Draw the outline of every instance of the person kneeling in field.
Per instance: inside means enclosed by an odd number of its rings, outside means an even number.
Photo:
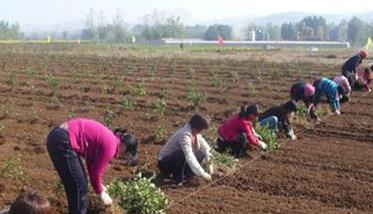
[[[348,80],[345,76],[341,75],[338,75],[333,78],[333,81],[339,85],[338,90],[339,88],[339,93],[341,96],[340,103],[348,102],[350,99],[350,94],[352,90]]]
[[[311,106],[315,92],[315,88],[313,85],[309,84],[302,80],[299,80],[293,84],[290,90],[290,94],[291,100],[297,103],[301,100],[303,101],[305,105],[308,109],[308,114],[312,117],[311,118],[319,120],[318,115],[317,117],[316,109],[315,109],[312,104]]]
[[[350,85],[353,86],[355,81],[355,77],[354,76],[356,75],[358,67],[362,64],[363,59],[366,59],[368,56],[368,51],[364,49],[357,54],[352,57],[343,64],[342,69],[342,75],[346,77],[349,81]]]
[[[276,122],[274,127],[269,126],[269,128],[275,129],[276,130],[283,131],[288,135],[286,136],[292,139],[292,140],[296,140],[297,138],[291,126],[290,120],[292,116],[296,113],[297,109],[296,103],[294,101],[290,101],[286,103],[279,106],[273,107],[260,114],[259,118],[261,126],[265,125],[265,121],[269,119],[267,118],[275,117],[275,120],[271,120]]]
[[[184,177],[191,179],[194,175],[199,176],[208,181],[212,180],[213,167],[210,161],[211,156],[210,152],[211,148],[201,134],[201,132],[209,128],[208,121],[199,114],[193,116],[187,124],[171,136],[160,152],[158,159],[158,168],[163,176],[169,176],[171,175],[176,185],[182,185]],[[204,169],[203,165],[205,166],[206,170]]]
[[[220,152],[224,152],[228,150],[230,152],[237,158],[244,157],[247,153],[247,151],[250,147],[255,149],[260,148],[265,150],[267,146],[266,143],[262,142],[261,137],[255,132],[253,124],[258,116],[258,107],[255,105],[243,105],[241,109],[240,113],[233,116],[227,120],[222,124],[218,130],[218,136],[217,142],[218,148]],[[275,118],[272,117],[262,123],[267,124],[273,128],[276,122],[271,121]]]
[[[53,213],[52,209],[48,200],[42,197],[35,192],[26,192],[21,194],[17,197],[17,198],[11,205],[9,209],[0,212],[0,214],[51,214]]]
[[[336,113],[337,114],[341,114],[340,108],[339,93],[339,85],[333,81],[329,79],[325,78],[320,78],[322,79],[319,79],[314,82],[314,86],[316,89],[315,96],[314,94],[313,104],[316,109],[317,105],[321,102],[321,98],[324,94],[326,96],[331,108],[332,112]]]
[[[373,65],[367,68],[364,68],[364,69],[357,72],[357,79],[353,87],[354,90],[363,90],[367,92],[370,92],[371,90],[369,86],[373,79],[372,74],[373,69]]]
[[[89,119],[77,118],[69,121],[53,129],[49,134],[47,140],[47,146],[49,155],[61,179],[65,189],[70,214],[78,213],[83,214],[88,212],[88,200],[87,196],[88,186],[88,180],[80,157],[84,157],[87,167],[89,176],[93,189],[105,205],[112,205],[112,200],[103,184],[103,179],[104,173],[110,162],[115,158],[128,158],[128,162],[132,165],[136,165],[138,161],[137,158],[137,149],[139,142],[136,137],[128,133],[125,128],[119,128],[112,131],[99,122]]]

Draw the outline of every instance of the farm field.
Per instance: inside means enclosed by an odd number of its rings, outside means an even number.
[[[72,117],[80,116],[94,118],[112,126],[124,124],[141,139],[140,155],[141,165],[146,165],[151,170],[156,170],[156,158],[159,150],[170,134],[185,123],[194,112],[202,112],[212,119],[212,127],[208,134],[213,140],[217,125],[237,110],[242,103],[259,103],[262,109],[288,101],[290,84],[300,78],[310,81],[319,76],[332,76],[339,72],[340,65],[350,52],[329,52],[309,53],[298,51],[233,50],[192,50],[183,52],[171,50],[152,52],[141,49],[94,49],[77,46],[66,47],[41,45],[32,47],[12,46],[0,47],[0,152],[0,161],[5,162],[11,158],[19,158],[22,166],[23,175],[0,177],[0,207],[7,207],[21,190],[34,189],[46,195],[59,213],[66,209],[64,194],[46,150],[45,139],[51,129]],[[353,93],[352,102],[342,106],[342,117],[326,116],[321,124],[317,125],[296,121],[296,130],[299,140],[295,142],[283,142],[280,149],[265,155],[252,152],[251,157],[240,162],[241,168],[232,175],[224,178],[216,176],[217,181],[207,188],[208,184],[201,181],[180,188],[162,187],[171,201],[168,213],[373,213],[373,131],[373,94]],[[125,161],[117,160],[111,166],[105,178],[106,183],[117,177],[131,177],[133,168],[126,166]],[[104,210],[94,202],[93,206],[97,213],[111,213]],[[190,195],[197,190],[198,194]]]

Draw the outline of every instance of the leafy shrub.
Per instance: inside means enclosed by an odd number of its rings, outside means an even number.
[[[264,141],[267,145],[267,147],[266,151],[270,151],[279,149],[280,147],[280,145],[277,140],[277,136],[276,131],[273,130],[268,128],[268,126],[265,126],[263,127],[259,125],[257,125],[256,129],[255,129],[258,134],[262,137],[263,143]]]
[[[213,164],[217,167],[228,167],[226,168],[234,169],[236,166],[238,162],[238,160],[233,156],[227,153],[220,153],[214,150],[212,150],[211,155],[211,159]]]
[[[144,86],[142,85],[144,84],[136,84],[136,85],[132,87],[131,85],[130,87],[132,91],[133,95],[138,96],[146,96],[147,94],[147,92]]]
[[[110,195],[118,201],[118,205],[128,213],[140,213],[144,214],[165,213],[164,210],[168,204],[168,200],[164,193],[151,182],[155,177],[147,178],[143,177],[141,173],[138,173],[133,180],[125,182],[120,180],[115,180],[109,184],[108,190]]]

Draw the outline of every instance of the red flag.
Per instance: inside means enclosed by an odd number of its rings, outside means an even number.
[[[219,43],[219,45],[224,45],[224,39],[219,35],[217,39]]]

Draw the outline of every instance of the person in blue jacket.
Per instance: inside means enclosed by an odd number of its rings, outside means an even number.
[[[340,107],[340,101],[339,94],[340,88],[339,90],[339,85],[333,81],[327,78],[323,77],[323,78],[318,79],[314,82],[314,86],[316,90],[314,97],[313,102],[314,107],[316,108],[319,103],[320,103],[321,97],[325,95],[326,96],[331,108],[333,112],[337,114],[341,114]]]

